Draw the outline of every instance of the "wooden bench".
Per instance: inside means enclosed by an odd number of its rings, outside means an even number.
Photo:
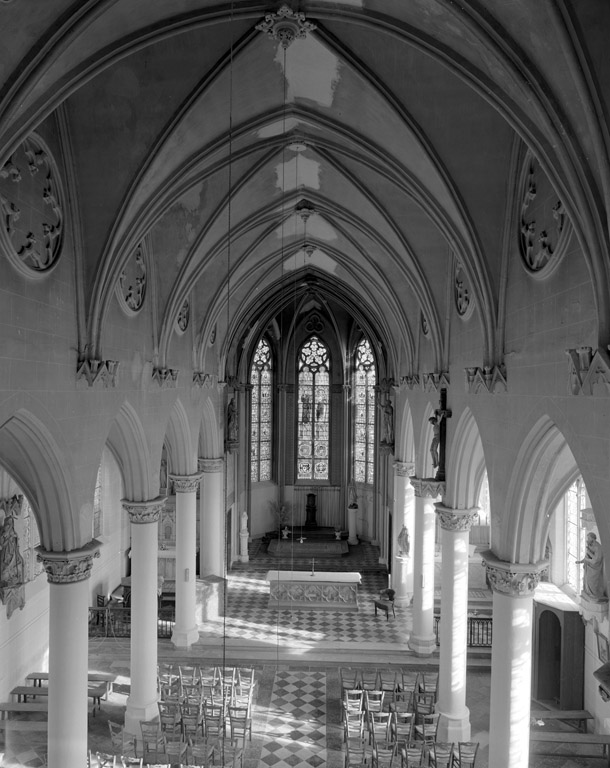
[[[48,732],[48,722],[44,720],[22,720],[4,719],[0,721],[0,731],[11,732]]]
[[[15,686],[10,692],[11,696],[16,696],[19,703],[27,703],[28,698],[37,698],[48,697],[49,687],[38,685]],[[108,682],[94,683],[88,685],[88,697],[93,699],[93,715],[95,715],[95,711],[101,709],[101,699],[106,696],[108,689]]]
[[[594,718],[588,710],[568,710],[546,709],[531,710],[530,714],[533,719],[546,721],[551,720],[555,721],[568,722],[574,721],[578,723],[578,729],[586,734],[587,730],[587,720]]]
[[[9,719],[10,712],[19,714],[35,712],[41,712],[48,713],[48,701],[34,701],[32,702],[0,702],[0,719]]]
[[[88,672],[88,683],[101,683],[103,682],[107,684],[107,693],[111,693],[114,682],[116,682],[116,675],[112,673],[98,672]],[[43,682],[47,682],[49,678],[49,672],[31,672],[26,677],[26,681],[31,681],[34,686],[41,687]]]
[[[610,765],[610,734],[606,733],[601,734],[589,733],[585,733],[574,731],[547,731],[530,729],[530,741],[536,743],[552,742],[554,744],[583,744],[600,745],[602,748],[602,756],[606,757],[609,767]],[[578,755],[578,757],[592,757],[599,758],[599,755]],[[554,750],[551,754],[559,756]]]
[[[389,620],[389,614],[390,610],[395,618],[394,601],[385,600],[379,599],[375,599],[374,601],[375,613],[376,616],[378,609],[386,613],[386,620]]]

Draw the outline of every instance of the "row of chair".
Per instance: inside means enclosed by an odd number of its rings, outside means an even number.
[[[383,690],[387,692],[403,691],[422,692],[434,695],[435,701],[438,694],[438,682],[439,678],[438,671],[426,671],[385,668],[359,669],[342,667],[339,671],[342,696],[344,691],[357,689],[368,690]]]
[[[345,768],[474,768],[479,745],[479,742],[460,742],[456,743],[434,742],[427,745],[422,741],[411,742],[405,741],[375,741],[371,746],[364,740],[351,739],[347,744],[346,751]]]

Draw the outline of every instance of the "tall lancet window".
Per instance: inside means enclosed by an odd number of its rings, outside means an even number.
[[[313,336],[302,346],[298,359],[298,441],[297,480],[329,480],[329,424],[330,384],[330,358],[328,349],[317,336]]]
[[[251,399],[251,482],[271,481],[272,457],[272,423],[273,403],[272,399],[273,379],[272,356],[270,346],[266,339],[262,338],[257,347],[252,363],[250,381],[252,386]]]
[[[354,414],[353,447],[354,465],[353,474],[355,482],[370,484],[374,484],[374,463],[375,399],[376,373],[374,357],[368,340],[362,339],[357,346],[355,353],[353,390],[354,398]]]

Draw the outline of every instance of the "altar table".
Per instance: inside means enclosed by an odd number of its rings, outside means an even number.
[[[280,609],[290,608],[299,610],[303,609],[345,611],[358,611],[358,586],[361,580],[360,572],[331,572],[317,571],[312,575],[312,571],[287,571],[271,570],[265,575],[270,587],[269,607]]]

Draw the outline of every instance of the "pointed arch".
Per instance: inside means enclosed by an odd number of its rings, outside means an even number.
[[[565,484],[566,478],[572,475],[578,465],[564,435],[548,415],[544,415],[538,419],[523,441],[510,480],[506,497],[506,509],[499,522],[502,538],[495,543],[494,549],[500,557],[511,562],[526,563],[538,562],[544,558],[545,543],[557,487]]]
[[[460,416],[448,456],[446,471],[447,491],[445,499],[448,506],[458,509],[469,509],[476,506],[481,481],[486,466],[482,442],[476,421],[470,409],[467,406]]]
[[[181,475],[187,475],[196,471],[196,456],[193,448],[194,444],[188,417],[185,409],[181,401],[177,399],[172,409],[166,432],[166,439],[168,454],[169,472]]]
[[[110,428],[107,439],[107,443],[119,465],[123,477],[125,498],[131,501],[145,501],[157,497],[159,490],[159,471],[153,472],[149,445],[141,421],[134,408],[129,402],[125,402],[122,406]]]
[[[37,522],[42,546],[49,551],[69,551],[82,546],[90,539],[90,531],[84,535],[80,532],[78,511],[73,506],[72,482],[66,461],[50,431],[41,420],[27,409],[21,408],[0,426],[0,463],[9,472],[28,498]]]

